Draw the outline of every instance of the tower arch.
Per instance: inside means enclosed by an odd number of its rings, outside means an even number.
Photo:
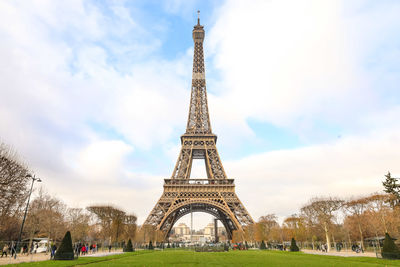
[[[237,218],[231,217],[231,212],[226,210],[223,205],[219,205],[210,201],[204,201],[194,200],[190,201],[186,201],[177,205],[166,214],[163,221],[160,223],[159,230],[164,232],[166,238],[168,237],[173,227],[178,220],[184,216],[192,212],[198,212],[207,213],[213,216],[221,222],[225,228],[228,236],[228,240],[232,239],[232,234],[234,230],[238,230],[240,227],[240,225],[236,219]]]

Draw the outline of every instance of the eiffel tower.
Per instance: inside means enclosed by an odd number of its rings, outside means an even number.
[[[204,28],[200,23],[200,18],[193,29],[194,51],[191,94],[188,119],[186,131],[181,137],[182,147],[171,178],[164,180],[164,192],[147,218],[143,225],[151,225],[162,231],[166,239],[174,224],[183,216],[192,212],[207,212],[222,222],[225,228],[229,239],[232,240],[232,234],[234,230],[242,231],[244,226],[255,223],[235,193],[234,179],[228,179],[224,169],[216,147],[217,136],[212,133],[208,109],[207,99],[203,45],[205,34]],[[206,168],[207,178],[190,178],[193,159],[204,159]]]

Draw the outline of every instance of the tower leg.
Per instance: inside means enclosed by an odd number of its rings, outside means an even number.
[[[214,229],[215,243],[218,243],[219,242],[218,231],[218,219],[215,218],[214,221]]]
[[[191,242],[193,245],[193,235],[192,237],[193,233],[193,211],[191,211],[191,222],[190,237]],[[191,208],[192,210],[192,207]]]

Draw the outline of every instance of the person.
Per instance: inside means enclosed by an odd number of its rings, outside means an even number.
[[[9,248],[7,244],[5,244],[2,249],[2,256],[0,257],[3,257],[5,255],[7,258],[7,252]]]
[[[111,243],[108,248],[109,248],[109,252],[111,252],[111,247],[112,249]]]
[[[24,244],[22,254],[24,254],[22,255],[27,254],[28,248],[27,244]]]
[[[338,243],[336,243],[336,249],[339,253],[340,252],[342,247],[342,243],[340,242]]]
[[[84,244],[81,249],[82,255],[85,255],[86,250],[86,246]]]
[[[55,242],[51,247],[51,255],[50,259],[54,259],[54,257],[57,247],[55,244]]]
[[[79,256],[80,252],[79,243],[77,243],[76,245],[75,243],[74,251],[77,258],[80,256],[80,254]]]
[[[11,244],[11,257],[14,257],[14,254],[16,257],[16,248],[14,242]]]

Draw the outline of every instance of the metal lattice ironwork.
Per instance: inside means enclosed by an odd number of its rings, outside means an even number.
[[[193,28],[194,51],[192,81],[190,105],[186,132],[181,137],[182,147],[171,178],[164,181],[164,192],[144,223],[144,225],[153,225],[158,230],[162,230],[167,237],[176,220],[189,213],[199,211],[211,214],[221,221],[226,229],[231,240],[233,230],[243,230],[243,226],[252,224],[253,220],[235,193],[234,179],[228,179],[224,169],[216,147],[217,136],[212,133],[208,110],[203,49],[203,44],[205,32],[203,27],[198,19],[198,24]],[[206,168],[207,178],[195,179],[190,177],[193,159],[204,159]]]

